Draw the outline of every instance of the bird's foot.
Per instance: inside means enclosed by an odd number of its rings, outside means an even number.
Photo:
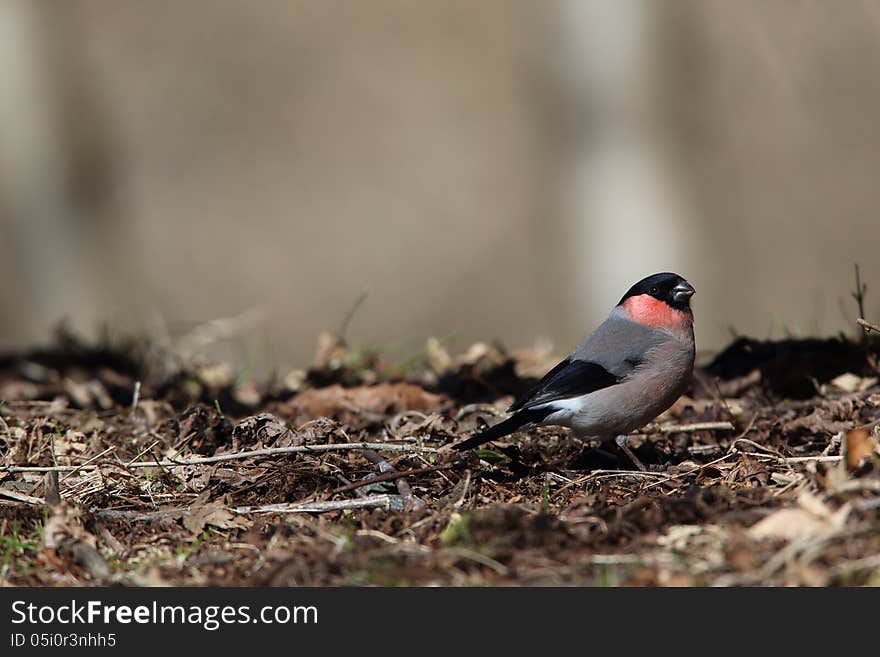
[[[631,461],[640,471],[645,472],[647,471],[646,466],[639,460],[631,449],[627,446],[628,436],[626,435],[619,435],[615,437],[615,442],[620,449],[624,452]]]

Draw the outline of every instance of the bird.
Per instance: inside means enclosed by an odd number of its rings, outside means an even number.
[[[647,424],[672,405],[687,389],[691,380],[695,357],[693,314],[690,303],[696,289],[686,280],[676,273],[662,272],[644,278],[631,286],[605,320],[567,357],[550,370],[537,384],[509,407],[510,417],[451,447],[461,452],[533,426],[556,425],[570,428],[576,436],[615,442],[641,471],[646,469],[627,445],[627,435]]]

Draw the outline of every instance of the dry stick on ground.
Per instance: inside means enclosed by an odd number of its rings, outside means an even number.
[[[401,475],[395,478],[395,483],[399,493],[404,502],[405,508],[412,508],[416,503],[411,487],[406,481],[401,473],[376,452],[368,449],[363,452],[364,456],[370,461],[379,467],[380,472],[379,476],[389,474],[396,474]],[[377,481],[376,477],[372,477],[363,482],[367,484]]]
[[[385,443],[358,442],[360,443],[338,443],[261,449],[199,458],[175,460],[129,463],[126,467],[135,468],[170,467],[196,465],[245,459],[250,457],[305,453],[317,453],[333,451],[364,450],[373,450],[397,452],[434,453],[439,451],[435,448]],[[98,469],[98,465],[86,466],[0,466],[0,472],[67,472],[75,470],[93,470]]]
[[[676,425],[661,425],[655,430],[664,434],[673,433],[682,433],[702,431],[713,431],[717,430],[724,431],[731,431],[735,430],[735,426],[730,421],[718,421],[716,422],[705,422]]]
[[[14,491],[6,488],[0,487],[0,497],[4,497],[23,503],[38,506],[43,506],[45,502],[42,498],[35,497]]]
[[[570,482],[556,491],[554,495],[558,495],[570,487],[584,483],[589,480],[631,476],[640,477],[666,477],[666,473],[654,473],[638,471],[597,470]],[[677,425],[665,425],[658,427],[647,427],[647,429],[662,433],[691,432],[706,430],[735,430],[734,424],[726,421],[719,422],[708,422]],[[651,484],[663,483],[697,471],[704,466],[700,466],[686,472],[677,474],[662,481]],[[749,432],[757,416],[755,415],[746,429],[734,443]],[[706,465],[724,460],[727,456],[723,457]],[[651,431],[646,431],[644,435],[650,435]]]
[[[233,512],[241,515],[253,513],[319,513],[349,509],[368,508],[381,508],[385,510],[402,509],[403,501],[399,496],[385,495],[376,495],[362,498],[332,501],[321,501],[308,503],[276,504],[259,507],[248,506],[231,508]]]
[[[133,510],[107,509],[95,509],[93,508],[88,511],[96,518],[117,519],[132,521],[144,521],[146,522],[160,520],[177,519],[181,518],[188,509],[170,509],[155,511],[144,512]]]
[[[823,455],[796,457],[786,457],[777,451],[769,447],[761,445],[753,441],[743,438],[736,438],[730,446],[730,451],[741,452],[736,448],[736,444],[741,442],[749,445],[759,450],[764,453],[749,453],[754,456],[759,457],[769,457],[783,463],[816,462],[836,462],[841,460],[843,456],[837,455],[833,456]]]
[[[59,481],[63,482],[69,477],[89,464],[105,455],[110,452],[117,448],[114,446],[112,446],[107,448],[101,452],[75,467],[75,469],[68,471],[63,478]]]
[[[246,506],[231,508],[234,513],[241,515],[253,513],[319,513],[351,509],[366,508],[381,508],[387,510],[402,510],[404,502],[399,496],[389,495],[375,495],[361,498],[332,501],[318,501],[305,503],[277,504],[262,506]],[[91,513],[97,518],[119,519],[131,521],[148,521],[177,519],[183,516],[187,509],[172,509],[148,512],[108,509],[110,510],[92,510]]]
[[[584,483],[588,481],[610,478],[632,477],[655,478],[667,477],[667,473],[659,473],[645,472],[637,470],[614,470],[601,469],[594,470],[583,476],[566,483],[554,492],[554,496],[558,496],[566,490],[570,488]]]
[[[345,492],[353,490],[376,483],[388,481],[397,480],[406,476],[413,476],[443,470],[453,469],[454,464],[447,464],[402,471],[396,470],[388,471],[371,478],[364,480],[347,484],[332,491],[333,494]]]

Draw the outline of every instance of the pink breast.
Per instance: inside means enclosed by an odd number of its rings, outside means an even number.
[[[666,303],[646,294],[631,297],[622,304],[632,319],[642,324],[654,327],[675,328],[683,326],[689,319],[689,314],[671,307]]]

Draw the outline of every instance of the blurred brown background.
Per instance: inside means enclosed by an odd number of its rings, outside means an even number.
[[[666,4],[628,0],[355,2],[223,1],[0,0],[0,347],[44,342],[61,316],[89,335],[105,322],[115,331],[185,336],[212,319],[238,317],[219,326],[205,352],[256,366],[306,364],[321,329],[337,329],[361,293],[369,294],[348,328],[349,341],[413,352],[430,336],[456,336],[454,348],[492,337],[518,347],[545,335],[563,352],[602,319],[630,283],[657,270],[676,270],[695,284],[698,345],[703,349],[723,347],[733,330],[763,338],[853,330],[852,263],[859,262],[869,287],[867,317],[880,315],[880,184],[880,75],[880,2],[822,2],[686,0]]]

